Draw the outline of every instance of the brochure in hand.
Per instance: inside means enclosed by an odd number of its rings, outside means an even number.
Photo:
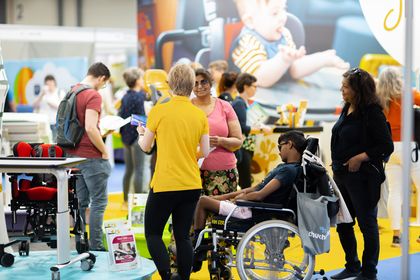
[[[133,114],[132,113],[130,121],[131,125],[138,126],[140,123],[144,128],[146,125],[147,121],[147,117],[143,115],[139,115]]]

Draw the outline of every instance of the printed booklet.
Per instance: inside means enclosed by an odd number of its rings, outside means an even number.
[[[137,252],[135,239],[134,232],[130,230],[126,221],[116,222],[109,222],[105,225],[106,237],[108,249],[108,258],[111,271],[117,271],[134,269],[138,267],[139,261]]]

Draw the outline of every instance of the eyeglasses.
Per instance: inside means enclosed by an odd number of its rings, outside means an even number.
[[[197,80],[195,83],[194,87],[198,87],[200,85],[203,87],[209,84],[209,81],[205,79],[202,80],[198,82]]]
[[[278,144],[278,149],[280,150],[282,146],[288,144],[288,142],[283,142]]]

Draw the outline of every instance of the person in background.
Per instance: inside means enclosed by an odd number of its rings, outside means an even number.
[[[57,87],[57,83],[53,75],[47,75],[44,79],[44,86],[38,96],[34,101],[33,106],[36,112],[42,114],[47,115],[52,133],[53,142],[57,141],[56,140],[57,129],[56,128],[56,118],[58,107],[61,100],[65,97],[65,92]]]
[[[247,111],[253,97],[257,90],[257,80],[253,75],[246,73],[241,73],[236,80],[236,86],[239,96],[233,101],[232,105],[238,117],[244,139],[242,147],[235,153],[238,159],[237,166],[239,174],[239,184],[242,189],[251,187],[252,183],[251,170],[251,164],[255,148],[256,140],[256,133],[268,133],[273,132],[271,128],[262,124],[253,124],[253,126],[247,125]]]
[[[359,68],[354,68],[343,74],[343,78],[341,91],[345,103],[341,114],[332,130],[331,146],[332,166],[335,181],[343,197],[353,219],[353,223],[341,223],[336,226],[342,247],[345,253],[345,269],[339,273],[331,276],[331,279],[344,279],[353,277],[357,280],[376,280],[380,244],[377,217],[377,204],[379,200],[381,183],[384,179],[383,162],[393,151],[393,143],[379,99],[376,93],[375,82],[369,73]],[[364,250],[361,264],[357,252],[357,243],[354,231],[355,219],[356,218],[364,239]]]
[[[194,72],[188,64],[178,64],[170,69],[168,76],[168,82],[173,94],[168,102],[159,104],[153,107],[149,114],[146,127],[139,125],[137,129],[139,136],[139,144],[142,150],[146,152],[150,151],[155,138],[157,147],[157,161],[145,210],[145,233],[148,249],[160,275],[163,280],[176,279],[188,280],[191,272],[193,256],[193,250],[189,234],[195,208],[201,192],[201,182],[197,158],[209,155],[209,129],[206,115],[199,109],[192,105],[189,97],[193,89],[195,78]],[[177,252],[178,275],[171,273],[168,252],[162,239],[163,230],[171,214],[172,215],[173,233],[175,237]],[[196,153],[198,145],[200,147],[199,154]]]
[[[228,71],[228,65],[227,61],[223,60],[216,60],[209,63],[208,70],[210,72],[214,85],[214,87],[212,87],[212,96],[217,96],[222,92],[217,92],[219,86],[218,86],[222,76],[222,74]]]
[[[129,123],[120,128],[121,135],[124,146],[124,153],[125,171],[123,179],[123,208],[127,208],[127,203],[128,195],[131,183],[133,180],[134,190],[135,193],[146,193],[147,189],[142,187],[143,181],[143,164],[145,156],[139,145],[137,144],[138,138],[137,128]],[[143,89],[144,83],[143,81],[144,71],[135,67],[124,70],[123,77],[129,89],[122,99],[119,114],[123,119],[129,118],[133,114],[145,116],[145,111],[144,104],[146,97],[146,95]]]
[[[218,97],[223,100],[227,101],[231,104],[236,96],[236,90],[235,83],[238,76],[239,75],[235,72],[226,72],[224,73],[223,73],[220,81],[218,85],[218,92],[220,93]]]
[[[397,67],[389,67],[381,72],[377,85],[377,91],[383,107],[385,115],[390,124],[391,128],[392,138],[394,142],[394,150],[386,166],[386,171],[389,189],[388,210],[391,222],[391,227],[393,231],[392,247],[400,247],[400,242],[402,189],[402,185],[401,181],[402,175],[402,153],[401,130],[401,98],[403,90],[403,82],[401,72]],[[420,162],[411,162],[411,178],[419,191],[420,186]],[[420,105],[420,92],[413,90],[414,102],[415,105]],[[416,147],[413,141],[412,150]]]
[[[210,90],[212,82],[210,73],[204,69],[199,69],[195,71],[195,84],[193,89],[196,97],[192,99],[192,103],[203,111],[206,115],[209,123],[210,135],[210,147],[214,149],[204,161],[201,167],[201,176],[204,194],[209,196],[229,193],[237,190],[238,182],[238,172],[236,166],[236,159],[233,151],[237,150],[242,145],[242,138],[240,125],[237,117],[230,103],[215,97],[211,96]]]
[[[80,170],[81,174],[76,181],[76,189],[79,201],[79,208],[84,222],[89,221],[90,231],[90,249],[93,251],[107,251],[103,245],[103,233],[102,228],[104,213],[108,201],[107,188],[107,183],[111,172],[111,168],[106,147],[99,129],[99,117],[101,113],[101,109],[102,99],[98,90],[105,87],[110,77],[110,71],[103,63],[98,62],[91,65],[86,76],[80,83],[75,85],[72,90],[82,85],[87,85],[91,87],[80,92],[76,97],[76,104],[77,118],[85,130],[81,140],[74,149],[69,147],[66,151],[69,156],[87,158],[85,161],[76,166]],[[86,215],[86,209],[90,206],[89,218]]]

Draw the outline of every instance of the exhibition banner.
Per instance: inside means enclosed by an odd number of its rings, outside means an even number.
[[[13,98],[16,104],[23,105],[32,105],[36,97],[40,92],[44,84],[44,79],[46,75],[53,75],[56,79],[58,88],[67,91],[70,87],[83,79],[87,72],[88,66],[88,60],[84,57],[73,57],[71,58],[58,58],[36,59],[9,61],[5,61],[4,65],[7,75],[9,83],[9,90],[8,95]]]

